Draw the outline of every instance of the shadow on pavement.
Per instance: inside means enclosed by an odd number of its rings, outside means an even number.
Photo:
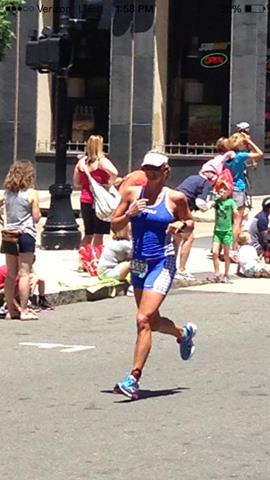
[[[172,389],[156,390],[152,390],[140,389],[139,392],[139,400],[144,400],[150,398],[166,396],[178,394],[185,390],[189,390],[191,388],[187,387],[177,387]],[[126,398],[120,394],[115,393],[113,390],[101,390],[101,393],[105,393],[112,394],[119,397],[119,401],[115,401],[114,403],[129,403],[133,400]]]

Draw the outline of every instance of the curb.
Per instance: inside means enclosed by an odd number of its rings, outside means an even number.
[[[127,288],[127,284],[123,283],[116,286],[104,286],[95,292],[91,292],[87,287],[81,287],[70,289],[68,289],[53,293],[47,293],[46,296],[47,300],[53,305],[58,306],[71,304],[83,302],[93,302],[105,299],[113,298],[119,296],[124,296]],[[210,282],[206,280],[200,280],[196,279],[194,280],[174,280],[171,290],[177,290],[188,287],[204,285]],[[3,305],[4,296],[3,292],[0,292],[0,305]]]
[[[56,306],[75,303],[84,302],[88,301],[91,302],[112,298],[119,296],[124,296],[126,291],[127,285],[124,283],[113,287],[111,286],[105,286],[93,293],[84,287],[70,290],[66,290],[55,293],[46,294],[46,298],[47,298],[49,302]],[[194,280],[174,280],[171,290],[177,290],[188,287],[204,285],[209,284],[209,280],[200,280],[196,279]]]

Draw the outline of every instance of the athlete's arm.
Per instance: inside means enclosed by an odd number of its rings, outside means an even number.
[[[123,192],[122,199],[114,214],[113,218],[111,222],[112,230],[116,232],[120,230],[126,226],[130,220],[130,218],[135,216],[139,214],[145,207],[148,200],[141,198],[137,198],[141,187],[129,187]]]
[[[194,228],[194,222],[193,217],[190,211],[186,197],[182,192],[171,191],[170,198],[171,201],[174,206],[173,211],[175,216],[178,220],[168,225],[167,232],[168,233],[176,235],[179,234],[184,238],[189,236],[192,232]]]

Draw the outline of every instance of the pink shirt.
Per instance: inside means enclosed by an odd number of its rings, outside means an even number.
[[[80,172],[80,176],[81,192],[80,199],[81,203],[84,203],[92,205],[94,202],[94,198],[92,192],[91,192],[88,178],[85,172],[81,171]],[[107,185],[110,177],[108,173],[103,170],[99,168],[90,173],[91,175],[96,181],[102,185]]]

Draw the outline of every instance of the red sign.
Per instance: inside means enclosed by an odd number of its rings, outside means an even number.
[[[270,73],[270,58],[267,58],[266,65],[266,69],[267,73]]]
[[[215,52],[216,53],[211,53],[206,55],[201,58],[200,63],[202,67],[207,68],[217,68],[223,66],[228,61],[228,57],[225,53]]]

